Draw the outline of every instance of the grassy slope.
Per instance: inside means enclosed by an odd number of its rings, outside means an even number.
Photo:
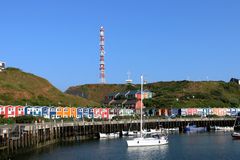
[[[179,82],[161,82],[148,85],[148,88],[156,94],[153,100],[153,104],[160,106],[174,107],[176,106],[180,107],[184,106],[189,107],[195,107],[193,106],[200,107],[208,106],[215,107],[222,107],[239,106],[240,102],[240,86],[234,83],[228,83],[220,81],[198,82],[181,81]]]
[[[239,106],[240,102],[240,86],[234,83],[228,83],[220,81],[197,82],[187,81],[174,81],[170,82],[160,82],[148,84],[143,87],[147,88],[156,94],[152,100],[145,101],[146,104],[149,104],[149,106],[164,107],[204,107],[208,106],[215,107],[222,107]],[[130,88],[125,85],[113,85],[115,84],[107,85],[100,85],[95,84],[91,85],[86,85],[71,87],[66,91],[67,93],[86,97],[89,99],[100,103],[104,96],[109,93],[117,91],[122,91]],[[136,85],[133,89],[138,89],[140,85]]]
[[[35,75],[23,72],[21,70],[14,68],[9,68],[2,72],[0,74],[0,104],[6,105],[10,104],[17,105],[25,105],[26,103],[32,105],[59,105],[57,104],[66,105],[73,105],[71,106],[82,105],[84,106],[89,105],[98,105],[98,103],[93,102],[89,100],[71,95],[65,94],[63,93],[53,86],[46,80],[40,77],[36,76]]]
[[[88,99],[93,100],[96,102],[101,103],[101,102],[104,98],[104,96],[110,93],[116,92],[123,91],[131,89],[135,89],[137,88],[133,86],[129,86],[121,84],[88,84],[84,85],[71,87],[66,91],[66,93],[83,97]]]

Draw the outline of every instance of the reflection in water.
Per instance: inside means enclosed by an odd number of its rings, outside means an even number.
[[[131,159],[131,157],[135,157],[137,159],[145,159],[145,160],[149,159],[150,156],[152,160],[153,159],[165,159],[166,155],[167,157],[168,151],[168,145],[162,145],[158,146],[154,146],[138,147],[128,147],[128,149],[127,150],[129,159]]]

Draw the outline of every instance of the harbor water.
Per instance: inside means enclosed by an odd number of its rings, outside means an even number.
[[[197,160],[240,160],[240,140],[234,140],[231,136],[231,132],[203,132],[205,133],[175,134],[169,134],[169,145],[147,147],[127,147],[126,138],[105,139],[84,141],[78,142],[64,142],[57,144],[52,145],[39,149],[33,151],[15,155],[10,159],[23,160],[92,160],[90,159],[97,160],[101,159],[105,160],[137,160],[135,159],[144,160],[190,160],[188,159]]]

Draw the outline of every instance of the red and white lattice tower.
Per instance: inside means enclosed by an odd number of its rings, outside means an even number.
[[[105,53],[104,46],[104,30],[103,26],[101,26],[100,31],[100,83],[104,84],[106,83],[105,74],[105,68],[104,57]]]

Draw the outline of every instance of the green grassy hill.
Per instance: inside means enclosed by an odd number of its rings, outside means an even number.
[[[149,90],[155,93],[153,100],[145,100],[144,102],[146,106],[167,107],[204,107],[208,106],[213,107],[240,107],[240,86],[235,83],[228,83],[221,81],[209,81],[205,82],[205,81],[200,82],[186,81],[174,81],[170,82],[163,82],[151,83],[143,86],[144,88]],[[95,84],[91,85],[86,85],[71,87],[65,92],[74,95],[82,96],[89,99],[100,103],[103,99],[106,94],[113,92],[120,91],[124,91],[130,89],[140,89],[139,85],[132,86],[112,84],[106,85]]]
[[[84,106],[89,105],[99,105],[98,103],[88,100],[84,98],[71,95],[63,93],[56,88],[52,85],[46,80],[42,78],[29,73],[22,72],[21,70],[14,68],[7,68],[4,72],[0,72],[0,105],[25,105],[26,103],[30,105],[70,105],[75,106],[80,105]]]
[[[65,93],[82,97],[86,98],[90,100],[92,100],[96,102],[101,103],[101,102],[104,98],[104,96],[110,93],[115,92],[124,91],[128,90],[137,89],[137,87],[136,86],[132,86],[121,84],[85,84],[87,85],[74,86],[67,89]]]
[[[221,81],[194,82],[190,81],[180,81],[176,82],[160,82],[147,85],[148,89],[156,93],[154,99],[149,101],[153,105],[163,107],[163,106],[170,107],[204,107],[208,106],[213,107],[239,107],[240,103],[240,86],[235,83],[228,83]]]

